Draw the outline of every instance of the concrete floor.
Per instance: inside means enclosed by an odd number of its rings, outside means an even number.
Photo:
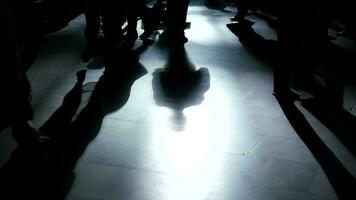
[[[241,199],[245,200],[254,199],[337,199],[336,193],[323,170],[308,147],[293,130],[280,106],[272,94],[273,82],[273,66],[244,47],[236,37],[225,25],[234,14],[234,9],[230,8],[223,12],[209,9],[196,3],[189,7],[188,19],[192,24],[191,28],[185,32],[190,41],[184,46],[188,56],[197,69],[204,67],[208,70],[200,86],[206,88],[193,94],[198,100],[183,105],[184,109],[183,115],[177,116],[163,97],[154,95],[162,89],[155,87],[154,74],[156,70],[164,67],[167,62],[168,49],[158,43],[153,44],[140,57],[140,62],[148,72],[135,81],[131,88],[128,101],[119,109],[105,116],[98,135],[87,147],[76,165],[74,183],[67,197],[68,200],[148,199],[152,200],[163,199]],[[88,64],[81,62],[80,55],[85,43],[83,32],[85,25],[84,17],[80,16],[69,24],[65,29],[46,36],[38,59],[28,74],[33,90],[32,104],[35,111],[35,125],[40,127],[62,103],[62,99],[75,83],[75,73],[80,69],[89,68],[85,83],[97,82],[104,71],[103,64],[99,61],[94,61]],[[303,107],[299,101],[296,105],[304,115],[320,138],[352,175],[356,178],[356,159],[334,134]],[[10,130],[5,130],[0,136],[0,166],[4,165],[11,152],[16,146],[10,135]],[[253,28],[266,39],[276,39],[276,32],[269,28],[265,22],[256,17],[250,16],[256,23]],[[83,98],[78,113],[88,102],[93,88],[88,83],[84,88]],[[348,94],[346,109],[353,113],[356,100],[352,93]],[[353,91],[351,85],[348,90]]]

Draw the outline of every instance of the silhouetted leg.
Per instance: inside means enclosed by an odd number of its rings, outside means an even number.
[[[141,17],[142,21],[146,21],[146,11],[147,13],[146,5],[146,1],[144,0],[137,0],[135,1],[130,1],[129,3],[129,7],[128,26],[128,35],[129,39],[134,40],[135,40],[138,38],[137,27],[137,23],[138,17]]]
[[[188,7],[190,0],[172,1],[168,1],[168,29],[168,33],[169,39],[173,42],[184,43],[188,41],[184,34],[185,27],[188,8]]]
[[[289,56],[281,52],[283,51],[280,45],[279,48],[279,57],[274,69],[274,83],[273,94],[277,97],[287,97],[287,98],[291,97],[291,92],[289,87],[289,83],[291,72],[291,70],[287,59],[282,57],[287,56]]]
[[[123,31],[122,26],[124,23],[126,19],[124,15],[120,12],[121,8],[112,7],[116,4],[114,3],[110,4],[106,4],[104,9],[103,12],[104,26],[103,26],[105,38],[104,37],[105,43],[105,51],[106,55],[110,54],[111,52],[115,50],[115,48],[121,45],[123,40]]]
[[[325,60],[325,49],[329,47],[325,46],[328,42],[328,34],[327,27],[328,18],[325,12],[324,8],[319,8],[317,4],[311,4],[305,11],[302,17],[301,13],[293,22],[296,26],[294,32],[298,33],[298,35],[294,34],[294,36],[296,43],[294,46],[294,63],[296,64],[293,70],[295,75],[293,79],[294,88],[297,89],[306,91],[314,95],[319,95],[324,92],[325,89],[315,77],[312,70],[313,67],[321,64],[320,60]]]
[[[93,55],[94,53],[96,40],[97,38],[97,26],[101,11],[100,5],[94,4],[96,3],[90,0],[86,0],[85,10],[84,14],[85,12],[86,25],[85,34],[87,42],[87,44],[85,48],[82,53],[82,59],[84,62],[88,62]]]
[[[147,8],[149,7],[144,6],[142,13],[142,16],[141,16],[144,27],[144,32],[140,37],[142,40],[147,39],[153,34],[155,30],[159,29],[161,24],[165,22],[164,15],[164,8],[162,0],[158,0],[152,8]]]
[[[273,94],[278,98],[293,100],[297,99],[297,97],[290,89],[289,84],[293,66],[292,65],[291,55],[292,53],[293,43],[292,38],[293,40],[293,28],[290,23],[291,21],[288,19],[280,18],[278,19],[280,27],[281,27],[278,32],[277,47],[277,54],[276,63],[274,71],[274,83]]]
[[[128,27],[127,36],[129,40],[133,40],[134,41],[138,38],[137,27],[137,16],[135,15],[130,15],[128,18]]]

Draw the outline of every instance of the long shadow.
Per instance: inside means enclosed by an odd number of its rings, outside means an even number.
[[[337,136],[340,141],[356,156],[356,127],[354,126],[356,123],[356,117],[347,111],[343,107],[343,87],[336,87],[335,88],[336,84],[331,84],[333,85],[328,88],[323,96],[305,100],[302,101],[302,105],[310,112],[332,132]]]
[[[355,138],[356,128],[353,126],[356,122],[356,117],[342,108],[343,94],[342,86],[337,83],[337,79],[343,78],[340,73],[350,67],[350,61],[355,62],[350,57],[350,53],[340,47],[331,43],[327,43],[324,50],[319,52],[314,52],[314,56],[328,55],[323,61],[315,62],[315,66],[319,65],[320,67],[315,67],[315,72],[309,71],[310,74],[306,74],[306,71],[300,71],[299,87],[301,86],[302,90],[310,92],[319,97],[309,100],[304,100],[302,104],[307,109],[335,134],[346,147],[355,155],[356,153],[356,145]],[[257,56],[260,56],[264,59],[275,63],[276,64],[280,63],[282,59],[278,58],[270,54],[277,55],[276,46],[273,42],[265,39],[254,31],[252,27],[246,24],[241,23],[237,24],[228,24],[227,26],[239,39],[246,48],[255,52]],[[319,83],[313,80],[313,73],[316,73],[322,76],[327,82],[327,88],[321,87]],[[331,73],[335,70],[335,66],[339,66],[337,72],[332,74],[336,77],[332,77]],[[314,62],[310,60],[307,62]]]
[[[315,50],[303,49],[304,52],[311,51],[312,56],[308,60],[310,63],[310,70],[322,76],[333,76],[333,77],[348,83],[355,85],[355,80],[353,76],[355,70],[353,66],[355,65],[355,49],[346,49],[330,41],[325,41],[325,44],[321,44],[321,48]],[[235,35],[236,35],[243,46],[250,52],[256,56],[256,59],[260,59],[267,64],[276,64],[280,62],[284,59],[279,54],[277,45],[278,41],[270,40],[266,39],[262,36],[254,31],[253,27],[246,23],[231,23],[226,25],[229,30]],[[313,41],[307,41],[312,45],[313,45]],[[300,63],[300,65],[304,65],[307,63]],[[295,68],[299,68],[303,69],[303,66]]]
[[[229,30],[239,38],[239,40],[244,47],[249,51],[260,57],[265,61],[270,62],[274,62],[276,58],[276,42],[273,40],[268,40],[263,37],[254,31],[254,29],[249,24],[245,23],[241,22],[243,23],[231,23],[226,25]]]
[[[172,119],[173,129],[176,131],[182,131],[185,127],[186,119],[183,112],[185,108],[192,106],[201,104],[204,99],[204,94],[210,87],[210,75],[207,68],[201,68],[197,69],[190,60],[187,55],[183,45],[176,45],[178,46],[171,47],[169,51],[168,60],[164,68],[157,69],[153,74],[153,78],[152,82],[155,102],[159,106],[170,108],[173,114]]]
[[[124,106],[129,98],[132,84],[147,72],[143,65],[138,62],[138,52],[120,52],[120,55],[114,56],[109,60],[104,74],[97,83],[88,103],[80,112],[76,117],[75,114],[80,104],[83,88],[81,83],[77,83],[69,93],[65,96],[62,104],[47,121],[40,130],[52,139],[46,147],[29,149],[22,148],[18,148],[12,153],[11,157],[7,163],[0,171],[0,199],[44,199],[48,200],[65,199],[73,183],[75,177],[73,171],[78,160],[86,148],[95,138],[99,133],[104,117],[108,114],[116,111]]]
[[[293,100],[286,98],[276,96],[277,100],[289,122],[295,131],[304,143],[308,148],[314,157],[320,165],[327,177],[339,199],[352,199],[356,198],[356,181],[355,179],[342,164],[330,149],[326,146],[313,129],[306,119],[302,113],[295,105]]]
[[[313,129],[300,110],[295,106],[294,101],[297,98],[292,94],[281,95],[277,92],[276,98],[289,122],[298,135],[311,152],[325,173],[339,199],[352,199],[356,198],[356,181],[355,179],[342,164],[334,154],[324,143]],[[291,70],[286,61],[288,59],[284,57],[279,58],[272,55],[271,54],[281,55],[275,45],[256,33],[249,25],[239,23],[241,24],[228,24],[227,27],[239,38],[241,42],[248,50],[252,50],[257,55],[275,64],[274,85],[275,88],[289,88],[289,77]],[[338,113],[339,117],[348,118],[343,122],[348,124],[347,128],[351,125],[354,119],[344,113]],[[339,95],[332,94],[338,106],[341,99],[338,99]],[[340,128],[340,124],[334,123],[335,127]],[[348,139],[353,138],[347,131]],[[329,118],[328,125],[332,122]],[[349,141],[349,146],[351,146],[352,141]],[[281,63],[287,64],[282,67]],[[331,107],[327,107],[328,110],[332,109]],[[334,111],[327,111],[327,113],[333,112]],[[336,116],[327,116],[331,118]],[[353,128],[349,130],[355,130]]]

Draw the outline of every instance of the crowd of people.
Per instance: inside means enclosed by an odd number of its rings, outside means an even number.
[[[82,55],[82,60],[87,62],[98,54],[109,55],[121,49],[129,50],[137,39],[146,40],[158,29],[163,29],[169,42],[177,44],[185,44],[188,40],[185,35],[187,11],[190,0],[158,0],[154,1],[138,0],[130,0],[122,1],[106,0],[102,1],[94,0],[62,1],[62,4],[57,1],[35,0],[3,0],[0,6],[0,18],[2,26],[0,30],[2,70],[0,81],[1,90],[3,94],[0,101],[1,110],[0,123],[0,130],[9,125],[12,127],[14,137],[19,145],[38,144],[48,139],[40,134],[30,123],[33,118],[33,113],[30,102],[31,94],[30,84],[26,77],[26,72],[34,62],[40,47],[41,35],[58,29],[80,14],[84,13],[87,27],[84,31],[87,43]],[[306,12],[300,13],[304,5],[299,3],[293,4],[289,3],[285,5],[281,2],[280,7],[277,3],[275,7],[285,9],[277,11],[278,23],[278,43],[283,58],[288,58],[293,53],[297,56],[308,56],[326,40],[329,18],[329,9],[320,9],[317,3],[309,3]],[[254,23],[245,19],[249,9],[256,8],[256,4],[243,0],[232,0],[228,3],[237,7],[237,13],[230,20],[251,27]],[[206,0],[206,5],[220,8],[226,6],[226,1],[216,0]],[[284,83],[281,87],[275,88],[275,92],[281,94],[289,93],[288,84]],[[140,37],[137,30],[138,20],[142,20],[144,32]],[[277,70],[284,71],[290,60],[286,60]],[[56,8],[61,9],[62,16],[54,15]],[[288,71],[282,73],[282,77],[288,77]],[[302,52],[302,49],[310,49],[306,52]]]
[[[103,1],[87,0],[81,0],[73,2],[69,1],[23,0],[6,0],[1,2],[0,9],[0,17],[2,28],[0,29],[2,70],[0,81],[1,90],[3,94],[1,100],[0,131],[10,125],[15,139],[20,146],[39,145],[49,139],[45,137],[36,129],[32,126],[31,121],[34,116],[30,101],[31,97],[31,86],[26,76],[26,72],[34,62],[39,51],[42,35],[62,28],[71,20],[80,14],[85,13],[86,24],[85,35],[87,44],[82,54],[82,60],[86,62],[98,54],[102,54],[108,57],[121,49],[129,50],[138,38],[137,23],[140,18],[144,25],[144,33],[139,37],[144,41],[156,30],[164,27],[167,39],[172,42],[182,45],[188,41],[184,34],[189,0],[177,1],[170,1],[158,0],[154,2],[153,6],[149,6],[147,0],[121,1],[107,0]]]

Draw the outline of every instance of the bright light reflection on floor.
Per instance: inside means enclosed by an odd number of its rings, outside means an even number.
[[[226,17],[222,19],[226,21],[217,21],[219,22],[215,21],[220,19],[218,18],[214,18],[213,14],[212,16],[202,15],[201,12],[204,12],[204,8],[200,6],[190,6],[189,9],[189,13],[187,19],[187,21],[191,22],[191,29],[186,30],[186,34],[189,39],[190,42],[199,43],[199,44],[208,45],[214,45],[224,43],[227,41],[220,37],[222,37],[222,31],[216,28],[213,24],[218,23],[227,23],[226,18]],[[215,11],[218,12],[220,11]],[[214,19],[213,21],[211,20]]]
[[[155,158],[159,169],[163,170],[168,175],[164,187],[162,188],[162,199],[193,199],[202,199],[206,198],[208,194],[216,185],[217,177],[221,177],[223,173],[223,168],[219,167],[223,154],[219,153],[225,151],[226,146],[224,146],[220,138],[225,126],[229,120],[225,117],[229,117],[229,107],[230,93],[220,85],[216,85],[206,92],[204,101],[199,105],[186,108],[183,113],[186,119],[186,123],[184,129],[180,131],[176,131],[172,126],[172,110],[164,107],[155,106],[151,108],[150,117],[152,120],[150,127],[150,157]]]

